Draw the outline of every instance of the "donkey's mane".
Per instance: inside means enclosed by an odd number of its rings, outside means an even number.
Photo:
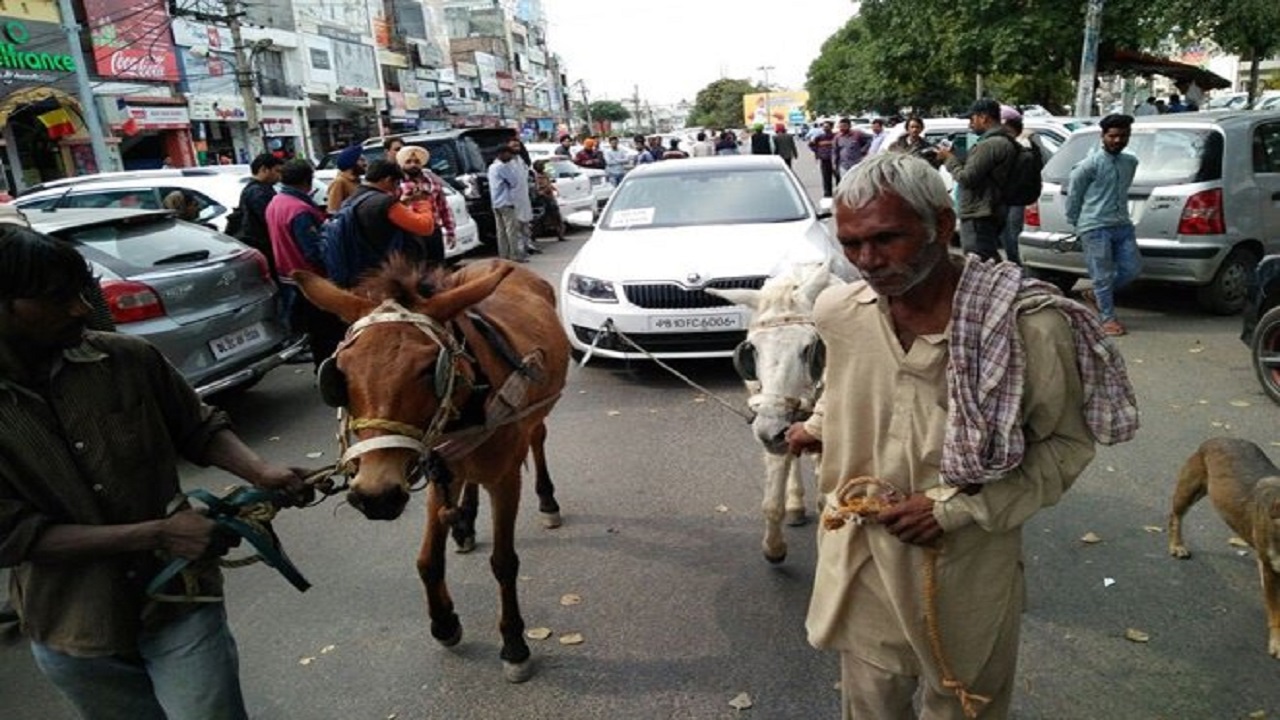
[[[368,298],[379,301],[390,299],[406,307],[412,307],[420,301],[431,297],[448,286],[448,276],[442,269],[414,263],[397,252],[391,256],[377,269],[365,275],[355,289],[356,293]]]

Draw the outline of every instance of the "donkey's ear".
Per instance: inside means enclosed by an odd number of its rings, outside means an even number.
[[[493,293],[501,282],[511,273],[515,266],[508,263],[495,264],[493,271],[459,286],[439,293],[431,298],[424,300],[420,306],[421,311],[441,322],[447,322],[466,309],[481,301]]]
[[[725,289],[707,288],[706,292],[714,296],[719,297],[737,305],[758,309],[758,304],[760,296],[760,290],[754,289]]]
[[[315,306],[337,316],[346,323],[349,324],[372,311],[376,305],[372,300],[360,296],[338,287],[330,281],[312,272],[305,270],[297,270],[290,275],[304,296]]]

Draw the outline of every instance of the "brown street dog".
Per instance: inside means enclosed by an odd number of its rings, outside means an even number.
[[[1228,526],[1252,547],[1257,557],[1269,628],[1268,654],[1280,660],[1280,471],[1268,458],[1259,446],[1249,441],[1229,438],[1215,438],[1207,441],[1187,460],[1180,472],[1168,522],[1170,554],[1178,558],[1189,558],[1190,554],[1182,539],[1181,520],[1188,509],[1207,494]]]

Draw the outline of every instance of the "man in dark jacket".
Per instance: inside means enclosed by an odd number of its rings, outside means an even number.
[[[272,278],[277,277],[277,272],[266,221],[266,210],[276,192],[273,186],[280,181],[280,167],[284,164],[282,160],[269,153],[263,153],[254,158],[250,166],[252,178],[241,191],[239,202],[239,209],[242,215],[242,226],[237,238],[266,255]]]
[[[962,161],[947,147],[939,148],[938,154],[959,187],[959,206],[961,246],[966,254],[977,254],[984,260],[999,260],[1000,233],[1004,223],[1006,210],[1001,200],[999,183],[1006,179],[1016,160],[1018,144],[1009,141],[1009,137],[1000,120],[1001,110],[997,101],[987,98],[976,101],[970,111],[970,129],[981,136]]]
[[[419,212],[397,201],[399,185],[404,179],[403,170],[393,162],[378,159],[370,164],[360,187],[344,204],[340,212],[354,211],[359,237],[356,243],[344,246],[328,241],[325,247],[325,270],[332,281],[342,287],[353,287],[364,273],[380,266],[392,252],[401,252],[414,261],[422,261],[426,255],[420,239],[434,234],[435,218],[428,212]]]
[[[778,155],[785,163],[789,168],[793,160],[797,157],[798,153],[794,137],[787,132],[787,127],[781,123],[775,125],[775,133],[773,139],[774,153]]]
[[[750,137],[750,146],[752,155],[771,155],[774,151],[771,139],[764,129],[764,124],[755,124],[752,129],[753,131]]]
[[[835,165],[834,145],[835,137],[832,123],[828,120],[822,123],[820,132],[813,135],[809,145],[819,163],[823,187],[823,197],[830,198],[833,194],[833,183],[839,180]]]

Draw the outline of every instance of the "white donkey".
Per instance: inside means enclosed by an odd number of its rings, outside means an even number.
[[[758,441],[763,445],[766,470],[762,508],[766,529],[762,545],[765,558],[774,564],[784,561],[788,548],[781,528],[784,517],[787,525],[798,526],[807,522],[800,460],[787,452],[785,433],[791,423],[808,418],[819,395],[826,353],[812,321],[813,301],[827,286],[843,284],[844,280],[832,273],[827,263],[796,264],[787,272],[768,280],[760,290],[707,290],[711,293],[734,303],[755,309],[746,338],[735,351],[734,362],[750,393],[749,405],[755,416],[751,426]]]

